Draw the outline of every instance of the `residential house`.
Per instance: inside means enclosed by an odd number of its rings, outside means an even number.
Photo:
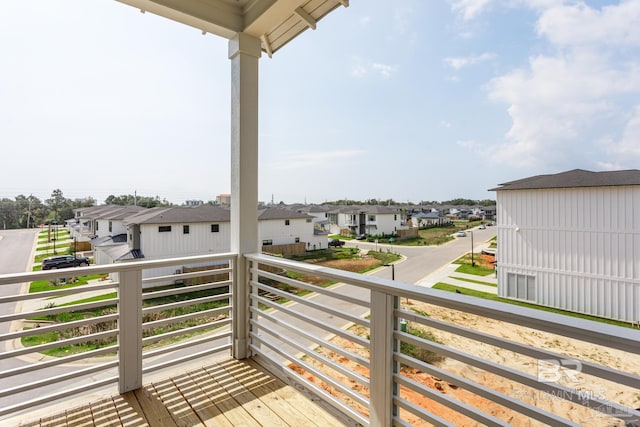
[[[311,216],[315,235],[322,235],[326,237],[330,233],[329,220],[328,216],[331,209],[330,207],[322,205],[309,205],[307,206],[301,206],[296,209],[297,212],[306,214]]]
[[[314,231],[313,216],[293,210],[277,207],[269,207],[259,211],[258,217],[259,223],[258,227],[259,231],[259,235],[262,243],[263,251],[267,250],[265,246],[289,245],[302,243],[300,247],[302,251],[309,250],[319,249],[328,247],[327,234],[316,234]]]
[[[356,235],[360,234],[379,235],[394,235],[400,230],[405,230],[409,228],[406,220],[406,216],[401,210],[389,207],[371,205],[373,206],[351,206],[334,209],[328,213],[330,221],[330,230],[332,234],[349,234]]]
[[[505,183],[494,189],[497,193],[498,245],[497,260],[499,296],[601,317],[632,322],[640,321],[640,191],[640,170],[596,172],[578,169],[556,174],[535,176]]]

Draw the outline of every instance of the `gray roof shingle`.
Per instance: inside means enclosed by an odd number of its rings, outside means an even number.
[[[540,175],[503,183],[498,186],[488,191],[536,189],[590,187],[615,186],[640,185],[640,170],[634,169],[630,170],[614,171],[595,172],[579,169],[576,169],[556,174]]]

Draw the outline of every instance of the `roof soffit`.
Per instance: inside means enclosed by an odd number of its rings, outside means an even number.
[[[315,28],[315,23],[341,5],[348,6],[348,0],[117,0],[146,12],[147,11],[164,17],[228,39],[232,38],[238,33],[243,32],[260,39],[262,50],[271,55],[308,28]]]

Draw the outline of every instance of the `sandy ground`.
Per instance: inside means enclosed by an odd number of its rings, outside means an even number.
[[[640,375],[640,353],[631,354],[543,332],[426,304],[409,301],[405,308],[427,313],[432,317],[539,348],[548,349],[571,358],[591,361],[623,371]],[[568,418],[581,425],[598,427],[611,426],[624,426],[625,422],[614,419],[576,403],[569,402],[559,397],[537,391],[482,370],[451,359],[445,359],[434,365],[445,370],[491,388],[514,398]],[[541,426],[546,424],[530,421],[527,417],[431,375],[408,368],[402,371],[404,375],[435,390],[440,394],[462,401],[496,417],[517,426]],[[437,341],[465,352],[538,377],[539,364],[537,360],[479,342],[433,329]],[[632,408],[640,408],[640,387],[632,388],[590,377],[580,373],[569,372],[557,381],[563,385],[576,388],[585,395],[601,398]],[[466,417],[447,408],[420,394],[401,388],[401,395],[415,404],[423,407],[458,426],[471,426],[480,425]],[[355,371],[368,377],[368,371],[340,356],[319,349],[330,358],[339,361]],[[368,390],[348,378],[332,372],[332,374],[353,389],[367,395]],[[354,348],[353,344],[341,338],[334,338],[339,344],[368,357],[368,350]],[[403,417],[413,425],[428,425],[410,414],[402,413]],[[332,267],[345,268],[347,261],[332,261]],[[308,378],[327,390],[334,391],[308,374]],[[352,402],[355,408],[365,414],[369,410]],[[354,333],[367,334],[366,330],[352,329]],[[322,365],[317,365],[323,369],[328,369]],[[361,267],[357,265],[348,269]]]

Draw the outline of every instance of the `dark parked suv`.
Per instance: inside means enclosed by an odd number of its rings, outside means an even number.
[[[72,255],[68,255],[66,256],[60,256],[44,259],[41,266],[42,270],[49,270],[54,269],[75,267],[84,266],[88,266],[90,262],[89,258],[83,257],[76,257]]]

